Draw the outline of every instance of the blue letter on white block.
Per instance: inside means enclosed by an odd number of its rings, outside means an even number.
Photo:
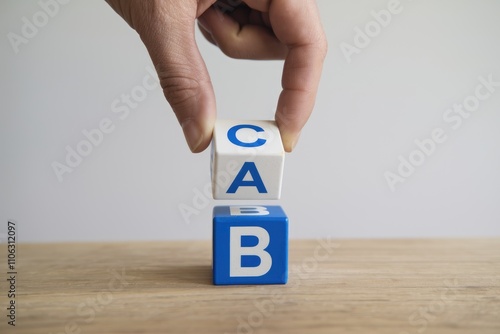
[[[259,193],[268,193],[254,162],[245,162],[229,188],[226,193],[236,193],[239,187],[245,186],[250,187],[256,187]],[[245,180],[247,174],[251,174],[252,180]]]
[[[277,206],[234,205],[236,206],[218,206],[214,208],[213,225],[213,283],[219,285],[240,284],[286,284],[288,275],[288,219],[281,207]]]
[[[212,190],[214,199],[248,199],[257,200],[280,199],[285,153],[279,130],[275,121],[254,120],[256,121],[217,120],[214,127],[212,144],[211,165]]]
[[[252,142],[243,142],[239,139],[237,138],[237,134],[238,130],[243,129],[251,129],[255,131],[256,132],[265,132],[265,130],[261,127],[256,125],[248,124],[241,124],[233,126],[228,130],[227,136],[230,141],[230,142],[238,146],[245,147],[258,147],[263,145],[266,143],[266,139],[264,139],[260,138]]]

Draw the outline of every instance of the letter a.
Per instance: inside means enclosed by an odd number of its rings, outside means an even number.
[[[236,192],[240,186],[255,186],[259,193],[267,193],[267,190],[261,178],[256,166],[254,162],[245,162],[241,169],[228,189],[226,193],[236,193]],[[248,181],[244,180],[244,179],[248,172],[252,176],[252,180]]]

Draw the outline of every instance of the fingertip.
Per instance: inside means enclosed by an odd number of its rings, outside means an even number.
[[[199,21],[198,23],[198,27],[201,33],[209,43],[210,43],[217,46],[217,44],[214,39],[209,30],[207,30]]]
[[[201,135],[201,130],[198,125],[196,121],[189,119],[190,120],[183,121],[181,124],[182,130],[183,130],[186,141],[191,151],[193,152],[197,151],[201,143],[202,138]]]
[[[202,126],[202,134],[200,142],[198,146],[191,152],[195,153],[200,153],[207,149],[210,144],[212,140],[213,130],[214,129],[215,117],[211,117],[210,119],[205,121],[205,122]]]
[[[286,134],[284,138],[282,137],[284,149],[285,149],[285,152],[290,153],[294,150],[298,142],[298,140],[300,136],[300,134]]]
[[[294,150],[298,142],[300,136],[300,132],[291,131],[291,130],[279,122],[277,122],[278,127],[280,131],[281,138],[285,152],[290,153]]]
[[[204,151],[209,145],[211,141],[214,123],[213,119],[209,118],[211,119],[201,121],[193,119],[188,119],[182,122],[181,125],[187,143],[192,153],[200,153]]]

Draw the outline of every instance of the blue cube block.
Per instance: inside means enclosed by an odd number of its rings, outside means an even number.
[[[288,219],[282,208],[277,206],[233,205],[231,206],[215,206],[213,212],[213,282],[217,285],[258,284],[286,284],[288,276]]]

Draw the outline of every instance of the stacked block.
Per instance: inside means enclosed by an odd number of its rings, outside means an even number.
[[[254,199],[263,200],[280,199],[284,160],[285,154],[278,127],[274,121],[249,121],[219,120],[215,125],[213,136],[211,160],[212,190],[214,199],[236,199],[241,200]]]
[[[230,205],[228,206],[215,206],[213,213],[213,282],[217,285],[244,284],[286,284],[288,275],[288,219],[281,206],[255,205]],[[274,121],[246,121],[220,120],[216,122],[213,136],[211,160],[212,189],[214,199],[255,200],[280,199],[285,154],[278,127]]]
[[[218,206],[214,208],[213,229],[213,280],[215,285],[240,284],[286,284],[288,275],[287,269],[288,257],[288,219],[280,206]]]

